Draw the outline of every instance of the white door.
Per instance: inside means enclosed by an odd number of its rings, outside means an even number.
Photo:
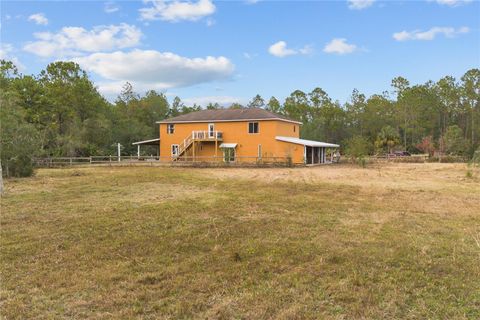
[[[209,138],[213,138],[215,137],[214,134],[215,133],[214,128],[214,124],[209,124],[208,127],[208,136]]]

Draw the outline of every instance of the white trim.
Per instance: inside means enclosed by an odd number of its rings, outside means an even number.
[[[219,148],[236,148],[237,144],[238,143],[224,143],[220,144]]]
[[[207,123],[226,122],[242,122],[263,121],[270,121],[274,120],[287,122],[301,125],[304,123],[296,121],[278,118],[264,118],[262,119],[246,119],[226,120],[209,120],[181,121],[158,121],[155,123],[160,124],[167,124],[188,123]]]
[[[171,144],[171,156],[178,156],[179,150],[179,144]],[[173,152],[173,147],[176,146],[176,153]]]
[[[167,126],[167,134],[174,134],[175,132],[175,123],[168,123]],[[170,126],[172,126],[171,129],[172,127],[172,132],[170,132]]]
[[[247,130],[248,134],[258,134],[260,133],[260,129],[259,122],[257,121],[251,121],[247,123]],[[254,124],[256,123],[257,125],[257,132],[250,132],[250,124]]]
[[[292,137],[276,136],[275,139],[279,141],[287,142],[312,147],[321,147],[334,148],[338,148],[339,146],[338,144],[334,144],[316,141],[310,140],[301,139]]]
[[[214,138],[215,136],[215,127],[214,123],[209,123],[208,126],[208,138]],[[212,130],[210,130],[210,126],[212,126]]]
[[[140,141],[132,143],[132,145],[138,145],[151,142],[160,141],[160,138],[155,138],[157,139],[152,139],[148,140]]]

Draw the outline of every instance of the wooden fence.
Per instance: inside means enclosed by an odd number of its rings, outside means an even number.
[[[291,159],[287,157],[258,157],[236,156],[234,161],[225,161],[224,156],[207,156],[198,156],[194,157],[190,156],[171,157],[143,156],[106,156],[93,156],[89,157],[57,157],[35,158],[34,161],[36,167],[57,167],[87,165],[139,165],[162,166],[195,166],[199,167],[206,166],[280,166],[294,166]],[[429,155],[421,154],[423,155],[401,156],[394,157],[378,156],[365,157],[367,161],[378,162],[392,162],[413,163],[436,162],[465,162],[465,158],[459,157],[446,156],[439,158],[429,158]],[[349,157],[342,157],[342,162],[350,162]]]
[[[393,156],[389,155],[379,156],[373,156],[367,157],[367,159],[372,161],[379,162],[405,162],[422,163],[427,161],[429,157],[428,154],[415,154],[417,155],[405,156]]]
[[[57,167],[95,165],[109,165],[113,166],[124,165],[140,165],[163,166],[253,166],[293,166],[291,158],[285,157],[250,157],[238,156],[232,161],[226,161],[223,156],[212,157],[195,156],[197,157],[185,156],[175,157],[137,156],[93,156],[89,157],[58,157],[34,158],[35,167]]]
[[[385,162],[408,163],[423,163],[428,162],[451,163],[459,163],[468,162],[469,160],[468,158],[461,156],[446,155],[436,156],[431,157],[427,154],[416,154],[409,156],[367,156],[363,158],[369,162]],[[342,162],[352,162],[352,160],[349,156],[344,158],[342,158]]]

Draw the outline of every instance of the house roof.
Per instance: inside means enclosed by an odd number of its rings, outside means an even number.
[[[297,138],[292,137],[276,136],[276,140],[307,146],[314,147],[325,147],[338,148],[339,146],[338,144],[334,144],[316,141]]]
[[[178,123],[201,122],[221,122],[240,121],[263,120],[278,120],[301,124],[302,123],[284,116],[259,108],[242,108],[240,109],[220,109],[202,110],[159,121],[156,123]]]
[[[133,142],[132,145],[158,145],[160,138],[156,138],[156,139],[145,140],[143,141]]]

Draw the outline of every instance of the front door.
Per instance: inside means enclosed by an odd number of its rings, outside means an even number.
[[[214,124],[209,124],[208,127],[208,136],[209,138],[213,138],[215,137],[214,135],[215,133],[214,128]]]

